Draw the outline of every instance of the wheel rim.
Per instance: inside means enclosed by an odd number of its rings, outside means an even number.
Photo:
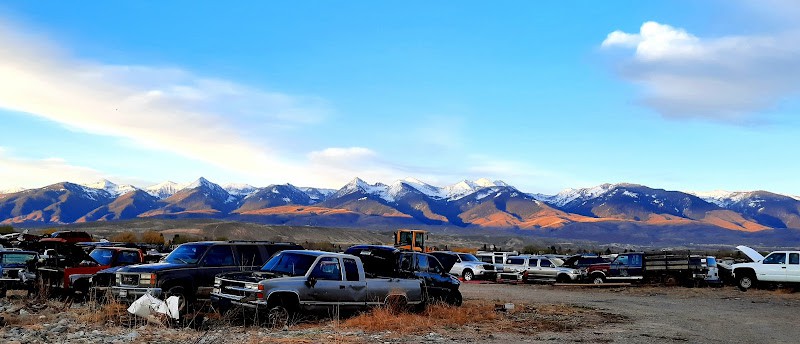
[[[601,277],[595,277],[593,281],[594,284],[603,284],[604,281],[603,280]]]
[[[751,287],[752,285],[752,280],[748,277],[742,277],[740,281],[740,286],[743,288],[747,289]]]
[[[473,273],[471,271],[467,271],[465,272],[464,273],[464,280],[469,281],[473,279]]]
[[[269,310],[268,317],[269,326],[273,328],[282,328],[288,324],[289,315],[287,309],[281,306],[276,306]]]

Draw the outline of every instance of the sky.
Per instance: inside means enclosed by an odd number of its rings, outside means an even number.
[[[88,183],[102,178],[143,187],[164,181],[189,182],[201,176],[218,183],[279,184],[338,188],[357,176],[371,183],[413,177],[440,187],[466,179],[500,179],[526,192],[553,194],[562,189],[625,182],[672,190],[764,190],[800,196],[800,140],[800,4],[782,0],[634,1],[576,2],[559,1],[449,2],[411,1],[272,2],[122,1],[39,2],[10,0],[0,6],[0,189],[40,187],[63,181]]]

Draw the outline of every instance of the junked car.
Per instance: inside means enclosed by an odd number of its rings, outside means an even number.
[[[0,297],[5,297],[8,290],[31,290],[33,282],[32,278],[23,275],[30,272],[30,266],[38,260],[38,254],[32,251],[8,250],[0,250]]]
[[[522,255],[518,256],[509,257],[506,261],[503,272],[499,274],[498,280],[502,281],[527,282],[554,282],[565,283],[579,280],[581,276],[580,271],[573,268],[559,267],[547,257],[541,256]]]
[[[462,296],[459,290],[461,282],[454,276],[448,273],[455,259],[448,261],[446,265],[433,256],[422,252],[403,251],[391,246],[373,245],[356,245],[347,249],[344,253],[359,257],[362,261],[367,277],[386,277],[417,278],[423,281],[424,292],[427,302],[441,301],[456,306],[460,306],[462,302]]]
[[[286,324],[294,314],[301,312],[331,311],[335,306],[340,312],[359,311],[373,306],[384,305],[397,305],[413,307],[423,307],[424,303],[422,280],[415,279],[385,277],[367,278],[360,258],[347,254],[301,250],[285,250],[274,256],[258,271],[250,272],[231,272],[218,275],[215,279],[211,299],[212,305],[223,312],[234,307],[242,307],[259,311],[266,311],[269,323],[274,326]]]
[[[497,272],[494,265],[482,262],[478,258],[471,254],[467,253],[445,251],[429,252],[445,265],[449,261],[454,261],[452,267],[449,271],[450,274],[462,277],[465,281],[469,281],[473,279],[478,279],[495,280],[497,276]]]
[[[735,247],[749,257],[754,262],[744,263],[738,263],[731,266],[732,274],[735,279],[740,290],[745,291],[762,283],[800,284],[800,251],[774,251],[765,257],[751,248],[746,246]]]

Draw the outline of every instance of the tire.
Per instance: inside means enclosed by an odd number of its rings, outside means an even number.
[[[737,287],[742,291],[746,291],[756,285],[757,279],[751,274],[743,274],[737,278]]]
[[[470,281],[474,279],[474,274],[471,269],[467,269],[463,271],[462,276],[465,281]]]
[[[556,279],[556,283],[568,283],[572,280],[566,275],[565,275],[561,274],[563,275],[558,275]]]
[[[185,288],[178,286],[176,286],[169,289],[166,293],[164,298],[165,300],[171,296],[175,296],[179,298],[178,304],[178,308],[179,314],[185,314],[190,309],[191,303],[189,299],[186,295]]]
[[[461,293],[457,290],[455,290],[450,293],[447,298],[446,303],[452,306],[460,307],[461,306],[463,302],[463,298]]]
[[[605,279],[604,277],[600,275],[597,275],[592,278],[592,283],[596,285],[604,284],[605,283]]]

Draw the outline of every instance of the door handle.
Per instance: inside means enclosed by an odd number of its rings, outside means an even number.
[[[782,269],[786,269],[786,267],[781,267]]]
[[[339,287],[340,289],[344,289],[347,287],[344,285],[340,285]]]

